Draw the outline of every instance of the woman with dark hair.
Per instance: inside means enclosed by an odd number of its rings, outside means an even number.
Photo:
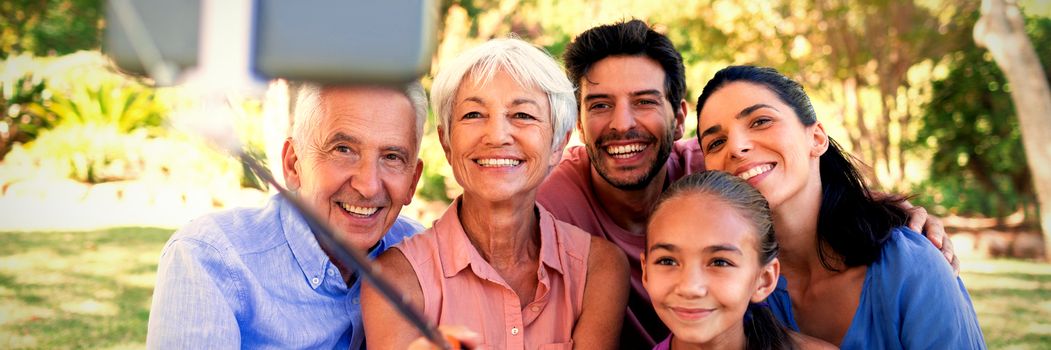
[[[779,274],[778,247],[767,202],[759,192],[737,177],[718,171],[708,171],[689,175],[677,181],[662,194],[650,219],[645,249],[641,256],[644,286],[651,297],[654,309],[673,334],[657,346],[654,350],[709,349],[811,349],[834,348],[830,344],[789,331],[778,321],[764,301],[775,288]]]
[[[898,204],[901,196],[872,196],[854,165],[825,131],[801,85],[770,68],[732,66],[719,71],[705,87],[697,102],[699,139],[709,169],[726,171],[748,182],[767,198],[772,211],[774,227],[781,250],[781,280],[770,298],[774,313],[790,327],[845,348],[984,348],[984,340],[967,291],[940,254],[923,236],[905,227],[907,214]]]

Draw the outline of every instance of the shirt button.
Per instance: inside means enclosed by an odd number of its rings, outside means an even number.
[[[518,327],[512,327],[511,332],[512,335],[516,335],[519,334],[520,331],[519,331]]]
[[[538,306],[532,306],[531,309],[533,312],[538,312],[540,311],[540,307]]]
[[[355,305],[360,303],[360,299],[358,298],[353,298],[352,301],[354,305],[355,303]]]
[[[334,271],[331,269],[330,268],[327,272],[328,276],[334,276]]]
[[[320,283],[320,279],[316,277],[315,277],[311,279],[311,283],[315,285],[319,284]]]

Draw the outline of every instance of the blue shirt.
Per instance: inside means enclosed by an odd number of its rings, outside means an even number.
[[[302,217],[281,197],[273,196],[264,208],[238,209],[209,215],[195,220],[174,234],[162,251],[149,321],[147,340],[147,348],[181,349],[280,348],[319,348],[364,349],[364,334],[359,303],[360,278],[348,287],[340,272],[321,249]],[[373,258],[406,237],[422,230],[420,224],[400,216],[392,227],[368,255]]]
[[[985,344],[970,297],[961,280],[953,274],[943,255],[923,236],[906,228],[897,228],[883,245],[879,256],[875,262],[868,266],[858,306],[851,324],[840,345],[844,349],[985,349]],[[768,301],[776,317],[793,330],[799,329],[793,315],[786,280],[783,276]]]

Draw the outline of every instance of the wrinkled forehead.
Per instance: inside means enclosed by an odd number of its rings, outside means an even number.
[[[415,111],[408,97],[398,89],[382,87],[341,87],[337,88],[326,88],[321,93],[320,100],[318,133],[324,138],[339,133],[350,135],[361,135],[361,138],[376,138],[385,142],[411,145],[415,149]]]

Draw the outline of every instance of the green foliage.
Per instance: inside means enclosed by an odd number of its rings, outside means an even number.
[[[54,124],[54,117],[45,111],[42,104],[44,91],[46,86],[45,82],[28,67],[34,64],[32,57],[27,56],[19,56],[7,61],[0,62],[0,72],[4,72],[0,79],[0,122],[0,159],[1,161],[15,143],[23,143],[35,138],[42,129],[50,127]]]
[[[0,166],[0,186],[33,178],[67,178],[89,183],[142,179],[195,185],[215,190],[245,187],[264,188],[260,181],[233,159],[217,152],[190,136],[170,131],[163,127],[170,112],[177,105],[187,107],[193,103],[184,92],[174,89],[154,89],[138,81],[113,71],[109,61],[96,51],[87,51],[53,58],[19,56],[3,63],[5,74],[0,86],[4,94],[4,109],[8,112],[3,121],[18,130],[29,129],[25,125],[38,126],[32,135],[24,133],[22,138],[11,140],[24,143],[14,144]],[[261,101],[245,99],[230,102],[238,113],[234,117],[237,132],[248,148],[249,153],[261,158],[262,148]]]
[[[103,16],[103,0],[5,0],[0,3],[0,55],[0,60],[14,53],[29,53],[37,55],[62,55],[81,50],[99,48],[102,28],[104,23]]]
[[[958,214],[1002,217],[1016,210],[1036,203],[1030,174],[1021,140],[1019,124],[1010,95],[1010,86],[989,53],[971,43],[953,54],[948,76],[932,83],[933,98],[925,106],[923,127],[919,131],[915,145],[930,152],[930,167],[933,177],[921,185],[921,195],[917,201],[926,206]],[[1045,43],[1051,41],[1051,18],[1029,18],[1027,30],[1033,43]],[[1035,44],[1035,47],[1044,67],[1051,67],[1051,46]],[[1051,82],[1051,75],[1043,78]]]

